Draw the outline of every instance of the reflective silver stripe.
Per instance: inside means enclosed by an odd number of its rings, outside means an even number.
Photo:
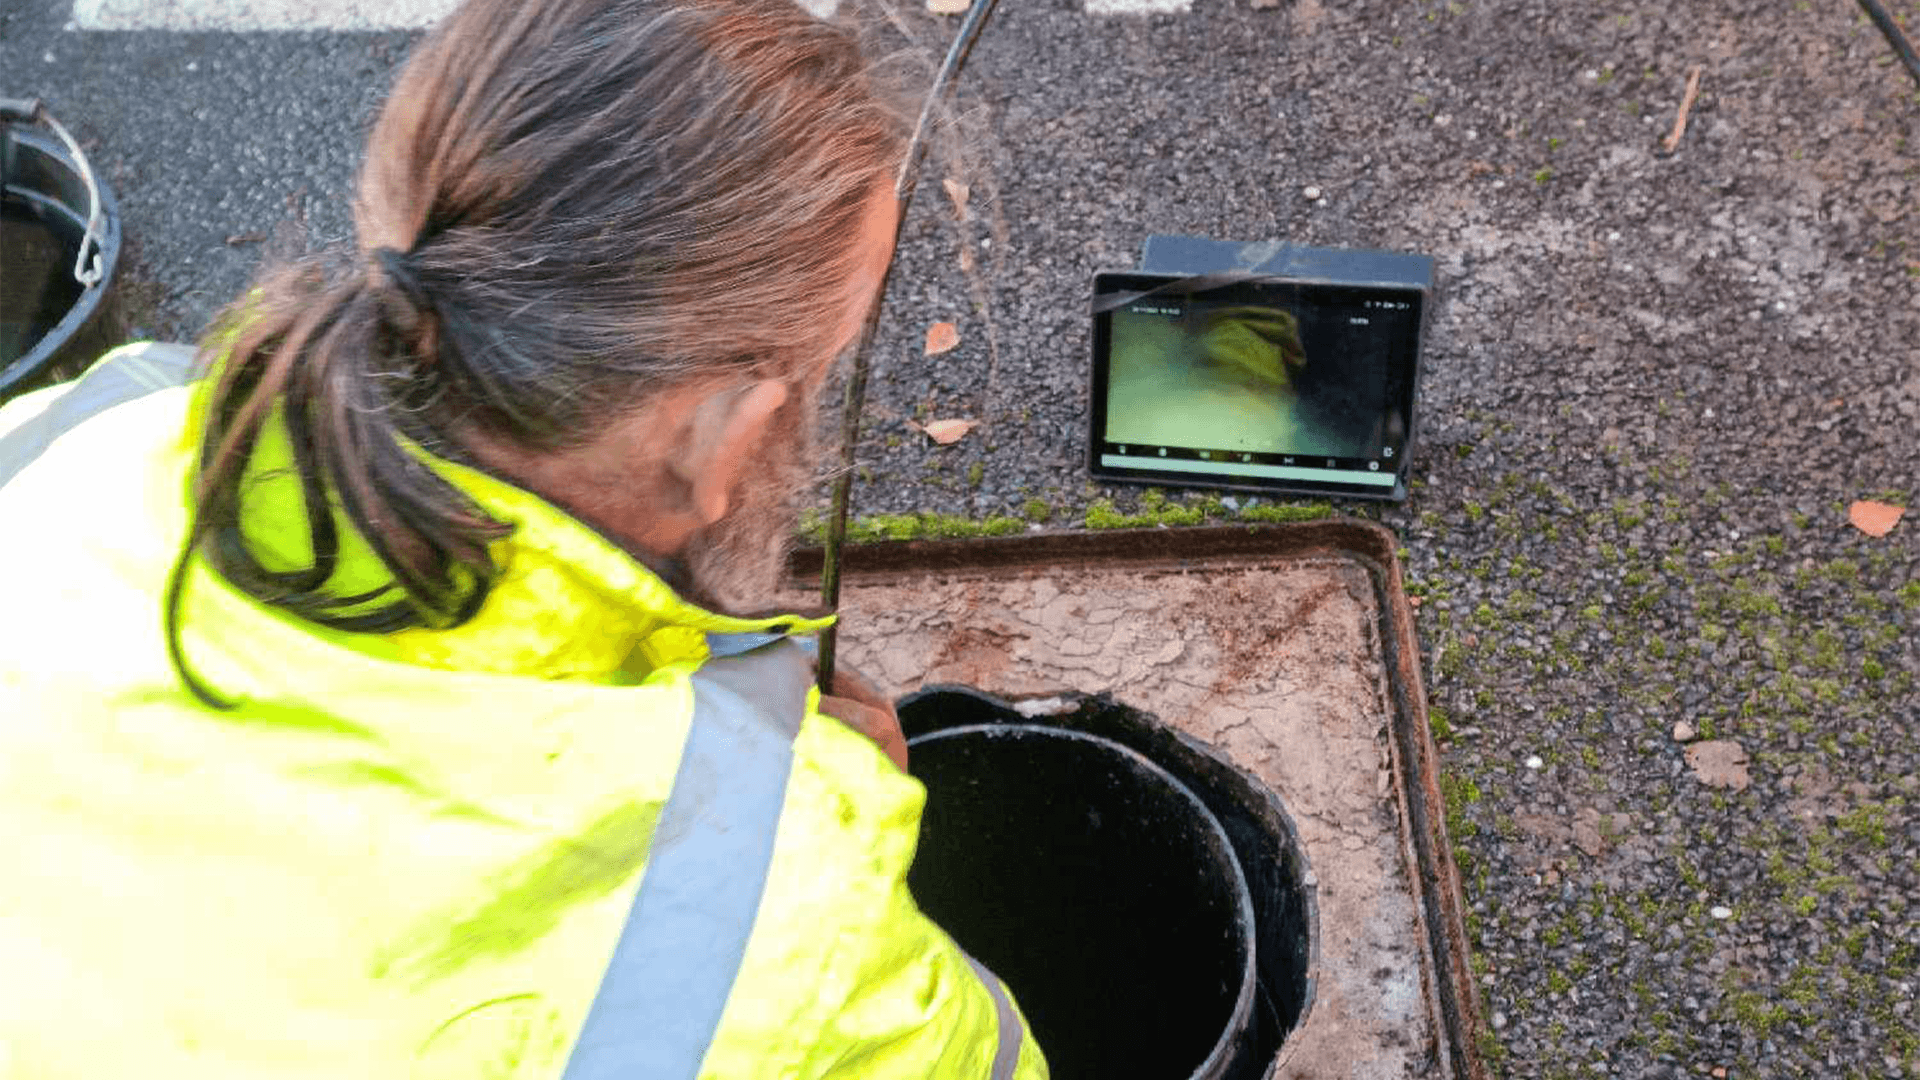
[[[148,344],[120,349],[94,367],[47,406],[45,410],[0,437],[0,488],[42,455],[61,436],[101,412],[156,391],[184,385],[190,380],[196,350],[189,345]]]
[[[977,960],[962,952],[978,977],[986,987],[996,1006],[998,1027],[998,1046],[990,1075],[992,1080],[1010,1080],[1017,1066],[1024,1037],[1024,1025],[1004,986],[994,974]]]
[[[712,632],[705,635],[710,655],[717,658],[732,657],[757,650],[784,638],[786,634],[772,631],[751,632]]]
[[[716,1031],[757,918],[784,800],[794,739],[802,722],[812,665],[793,642],[781,641],[749,653],[709,660],[693,675],[694,713],[671,793],[661,813],[643,881],[566,1068],[564,1080],[694,1080]]]
[[[710,655],[717,658],[734,656],[759,649],[788,637],[788,631],[776,631],[734,632],[711,632],[705,635]],[[811,660],[817,655],[818,643],[814,638],[809,636],[790,638]]]

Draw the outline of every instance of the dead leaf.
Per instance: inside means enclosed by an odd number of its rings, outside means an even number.
[[[1685,759],[1697,778],[1707,786],[1743,790],[1749,786],[1751,781],[1748,771],[1748,756],[1743,746],[1735,740],[1710,740],[1692,744],[1685,750]]]
[[[1868,536],[1878,538],[1887,535],[1903,516],[1906,508],[1871,500],[1856,500],[1849,507],[1849,522]]]
[[[1571,835],[1574,845],[1591,858],[1598,858],[1605,848],[1601,817],[1598,809],[1587,807],[1576,813],[1571,828]]]
[[[949,177],[943,179],[942,183],[945,190],[954,206],[956,214],[960,219],[965,220],[967,216],[967,206],[971,188],[965,183]]]
[[[265,233],[257,232],[248,232],[228,235],[223,242],[227,245],[235,247],[261,243],[269,239]]]
[[[975,268],[975,260],[971,249],[963,246],[959,249],[958,258],[958,265],[963,274],[971,274]]]
[[[932,14],[950,15],[961,14],[967,11],[970,6],[969,0],[926,0],[926,10]]]
[[[949,445],[958,441],[977,425],[976,421],[960,419],[942,419],[929,422],[920,428],[934,442],[943,445]]]
[[[943,354],[957,347],[960,340],[956,325],[949,322],[937,322],[928,327],[924,349],[926,355],[931,356]]]

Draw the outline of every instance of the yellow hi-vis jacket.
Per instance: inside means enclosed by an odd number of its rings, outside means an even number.
[[[162,590],[187,528],[196,407],[183,348],[145,345],[116,350],[77,383],[30,394],[0,409],[0,1077],[6,1080],[492,1080],[897,1077],[1039,1080],[1047,1069],[1003,987],[917,909],[904,885],[925,792],[865,738],[818,712],[807,659],[780,631],[811,632],[817,621],[732,619],[690,606],[630,556],[536,497],[475,471],[445,467],[477,504],[516,527],[495,553],[504,571],[476,618],[458,628],[374,635],[328,630],[257,602],[198,566],[185,592],[183,648],[191,668],[240,707],[211,711],[188,693],[170,665],[162,628]],[[299,532],[296,500],[284,520],[248,521],[249,536]]]

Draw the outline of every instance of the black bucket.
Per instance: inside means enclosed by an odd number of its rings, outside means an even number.
[[[910,761],[930,792],[909,883],[923,910],[1012,988],[1058,1080],[1082,1077],[1217,1078],[1225,1076],[1251,1012],[1254,988],[1252,904],[1225,833],[1195,796],[1160,768],[1132,750],[1093,736],[1041,726],[990,724],[939,731],[910,742]]]
[[[29,388],[44,378],[75,374],[118,342],[119,332],[105,305],[121,250],[120,218],[111,191],[93,171],[82,151],[36,100],[0,99],[0,266],[5,266],[5,285],[0,290],[0,401]]]
[[[1143,1080],[1256,1080],[1271,1074],[1286,1037],[1303,1021],[1312,1001],[1316,947],[1314,890],[1296,832],[1276,796],[1210,750],[1142,713],[1101,697],[1078,697],[1036,718],[969,688],[928,688],[899,703],[913,774],[928,786],[928,800],[910,885],[923,910],[1012,988],[1057,1079],[1125,1077]]]

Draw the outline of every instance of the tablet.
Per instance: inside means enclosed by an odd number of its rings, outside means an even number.
[[[1413,286],[1337,284],[1244,274],[1178,275],[1127,272],[1095,276],[1092,333],[1090,472],[1099,480],[1403,500],[1427,292]]]

